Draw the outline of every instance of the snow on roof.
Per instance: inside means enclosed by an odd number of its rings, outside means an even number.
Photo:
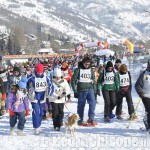
[[[41,53],[41,52],[44,53],[42,52],[49,53],[53,53],[55,52],[51,49],[53,48],[42,48],[41,50],[40,48],[38,52]]]

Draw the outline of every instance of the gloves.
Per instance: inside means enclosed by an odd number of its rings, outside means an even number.
[[[101,96],[99,95],[101,95],[100,90],[97,90],[96,94],[97,92],[97,95]]]
[[[9,116],[15,116],[15,113],[11,110],[13,109],[9,109],[8,112],[9,112]]]
[[[30,114],[30,110],[26,110],[25,112],[25,116],[31,115]]]
[[[144,97],[144,93],[142,92],[140,92],[139,95],[140,98],[143,98]]]
[[[6,93],[2,93],[2,100],[6,100]]]
[[[74,93],[74,98],[78,98],[78,93]]]

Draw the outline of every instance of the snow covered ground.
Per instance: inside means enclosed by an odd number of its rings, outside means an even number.
[[[98,97],[98,102],[100,102],[96,106],[96,113],[95,118],[99,125],[95,127],[77,127],[76,137],[70,135],[66,135],[64,127],[62,127],[60,132],[53,131],[52,121],[51,119],[44,121],[41,126],[43,131],[40,135],[37,136],[33,134],[32,122],[31,115],[26,119],[26,123],[24,132],[28,135],[24,136],[26,137],[12,136],[9,135],[9,118],[7,113],[4,118],[0,120],[0,149],[3,150],[115,150],[145,150],[150,150],[150,137],[146,133],[138,129],[144,127],[143,123],[144,109],[142,102],[140,103],[137,110],[138,120],[132,121],[129,128],[127,128],[128,124],[129,124],[127,106],[125,99],[123,105],[123,110],[126,114],[123,116],[125,120],[120,121],[114,118],[114,123],[103,123],[103,115],[104,105],[102,97]],[[133,98],[134,105],[136,108],[139,98],[134,89],[134,84],[136,80],[139,75],[139,69],[141,66],[141,64],[137,65],[133,65],[129,64],[125,58],[123,62],[130,66],[130,70],[132,74],[133,82],[132,94]],[[66,104],[65,111],[65,116],[67,116],[69,112],[76,112],[77,104],[77,100],[72,96],[72,103]],[[85,120],[87,119],[88,107],[88,103],[85,108]]]

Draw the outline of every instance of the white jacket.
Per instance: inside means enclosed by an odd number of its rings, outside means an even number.
[[[58,103],[65,103],[66,97],[68,95],[71,93],[70,87],[68,83],[65,79],[58,80],[58,82],[55,78],[55,80],[53,80],[54,89],[54,93],[49,97],[49,101],[51,102]],[[64,95],[61,93],[66,92],[66,94]],[[60,97],[60,99],[57,98]]]

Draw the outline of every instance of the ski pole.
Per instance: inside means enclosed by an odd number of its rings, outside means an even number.
[[[126,128],[130,128],[129,127],[133,119],[134,115],[135,115],[139,104],[141,100],[141,97],[138,101],[138,102],[133,114],[130,119],[129,123]]]

